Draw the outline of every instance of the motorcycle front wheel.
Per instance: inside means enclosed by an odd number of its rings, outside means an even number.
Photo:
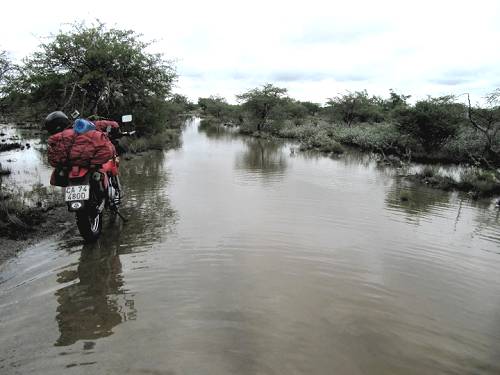
[[[95,212],[95,210],[90,210],[87,208],[76,212],[76,218],[77,226],[81,235],[86,242],[95,242],[99,237],[101,233],[102,229],[102,218],[103,214]]]

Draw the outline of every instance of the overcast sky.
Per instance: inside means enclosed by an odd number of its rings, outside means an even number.
[[[97,18],[111,26],[132,29],[148,38],[157,40],[153,50],[175,60],[179,76],[176,91],[196,100],[199,96],[222,95],[233,103],[235,95],[268,82],[287,88],[293,98],[321,102],[342,92],[366,89],[370,94],[387,95],[390,88],[420,98],[430,95],[460,94],[469,91],[476,100],[500,86],[500,0],[450,1],[446,0],[418,1],[359,0],[329,1],[236,1],[127,1],[92,0],[78,1],[8,1],[2,4],[2,19],[0,25],[0,48],[9,51],[16,60],[34,51],[44,36],[58,31],[62,24],[80,20],[92,21]]]

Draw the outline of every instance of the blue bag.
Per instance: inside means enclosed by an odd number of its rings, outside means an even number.
[[[83,119],[78,119],[74,122],[73,129],[77,134],[82,134],[87,132],[91,130],[96,130],[96,129],[95,125],[91,122],[87,120]]]

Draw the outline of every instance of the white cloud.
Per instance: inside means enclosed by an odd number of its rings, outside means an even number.
[[[30,2],[18,1],[3,5],[3,21],[0,25],[0,48],[7,49],[18,59],[32,51],[41,40],[34,35],[42,36],[58,31],[61,24],[81,20],[91,21],[98,18],[110,25],[130,28],[157,42],[154,48],[177,61],[180,77],[177,90],[194,99],[212,94],[220,94],[234,101],[234,95],[266,82],[272,82],[288,88],[293,97],[321,102],[345,90],[367,89],[370,93],[386,95],[390,88],[418,96],[471,92],[478,98],[500,85],[500,51],[496,48],[500,35],[499,13],[500,7],[497,1],[476,0],[472,3],[449,1],[313,1],[197,1],[153,2],[88,0],[84,3],[61,1]]]

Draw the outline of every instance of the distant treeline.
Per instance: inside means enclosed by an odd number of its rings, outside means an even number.
[[[237,124],[242,132],[266,134],[300,140],[303,148],[314,148],[329,152],[342,152],[341,143],[384,154],[395,154],[410,160],[415,159],[431,161],[464,162],[491,168],[500,167],[500,91],[495,91],[486,98],[487,105],[483,107],[471,104],[468,96],[461,97],[447,96],[420,100],[413,104],[409,102],[410,96],[397,93],[391,90],[388,97],[370,96],[366,91],[350,92],[331,98],[323,105],[306,101],[299,101],[289,97],[286,89],[267,84],[237,96],[239,105],[228,104],[224,98],[214,96],[198,99],[198,105],[205,116],[215,122]]]

